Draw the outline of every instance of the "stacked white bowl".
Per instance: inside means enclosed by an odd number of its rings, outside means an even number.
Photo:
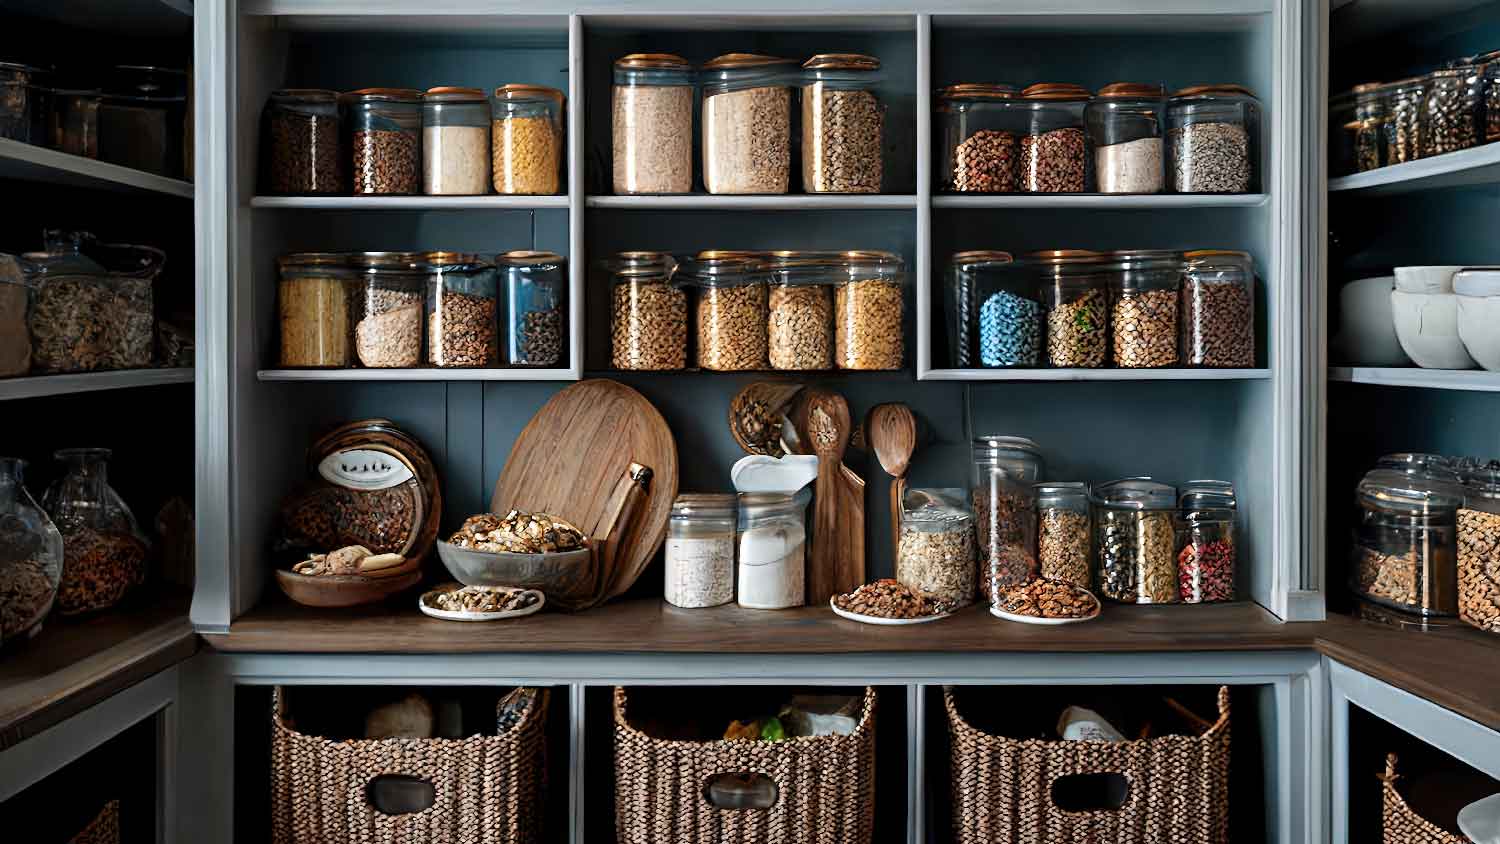
[[[1464,267],[1458,266],[1412,266],[1395,268],[1395,289],[1391,294],[1392,314],[1397,337],[1407,356],[1420,367],[1439,369],[1467,369],[1475,367],[1476,363],[1459,336],[1458,323],[1459,298],[1454,291],[1454,276]]]
[[[1500,267],[1479,267],[1465,269],[1455,274],[1453,284],[1457,302],[1457,332],[1468,353],[1483,368],[1490,371],[1500,371]]]

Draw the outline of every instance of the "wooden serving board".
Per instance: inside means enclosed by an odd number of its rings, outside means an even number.
[[[616,485],[634,461],[651,469],[653,475],[646,499],[638,508],[632,525],[620,525],[626,542],[617,549],[613,571],[601,572],[604,600],[625,593],[648,566],[665,539],[671,506],[678,489],[678,458],[674,438],[662,415],[644,397],[626,385],[604,379],[586,380],[563,389],[542,407],[518,436],[497,481],[490,510],[501,515],[512,509],[557,515],[575,524],[585,535],[593,536]]]

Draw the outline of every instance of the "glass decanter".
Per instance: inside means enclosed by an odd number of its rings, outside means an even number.
[[[25,462],[16,458],[0,457],[0,643],[27,638],[38,632],[56,597],[64,563],[63,540],[57,528],[26,490],[23,479]]]
[[[55,451],[54,458],[65,465],[65,474],[48,488],[41,503],[62,534],[65,557],[63,575],[58,595],[58,608],[65,616],[109,608],[123,599],[130,588],[145,581],[145,562],[149,548],[129,508],[107,481],[107,462],[112,452],[102,448],[74,448]]]

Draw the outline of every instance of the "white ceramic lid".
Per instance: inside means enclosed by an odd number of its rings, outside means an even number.
[[[1462,270],[1453,277],[1453,291],[1460,295],[1478,297],[1500,296],[1500,267],[1475,267]]]
[[[1428,265],[1399,267],[1394,268],[1396,290],[1412,293],[1453,293],[1453,275],[1465,267],[1456,265]]]

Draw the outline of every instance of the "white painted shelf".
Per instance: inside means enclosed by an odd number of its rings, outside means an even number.
[[[878,209],[916,209],[918,197],[911,195],[866,194],[722,195],[690,194],[686,195],[653,195],[633,196],[600,195],[587,197],[586,204],[591,208],[647,210],[793,210]]]
[[[1480,369],[1462,370],[1443,370],[1414,367],[1330,367],[1328,376],[1330,381],[1394,386],[1417,387],[1436,389],[1493,392],[1500,392],[1500,372],[1492,372]]]
[[[552,381],[577,380],[577,373],[567,368],[518,368],[472,368],[390,369],[367,368],[351,369],[278,369],[260,370],[257,377],[262,381],[316,381],[331,382],[338,381],[361,382],[378,381],[427,382],[480,381]]]
[[[194,369],[184,368],[140,369],[105,372],[20,377],[0,380],[0,400],[21,399],[68,394],[194,382]]]
[[[187,198],[193,198],[194,189],[191,183],[8,139],[0,139],[0,179],[16,179],[82,187],[127,191],[152,192]]]
[[[1049,208],[1107,210],[1235,207],[1259,207],[1268,201],[1267,194],[1166,194],[1144,195],[1096,194],[996,194],[992,195],[935,195],[932,200],[932,207],[942,209],[975,208]]]
[[[1018,369],[995,368],[991,369],[931,369],[923,376],[924,380],[980,381],[1190,381],[1213,380],[1265,380],[1271,377],[1269,368],[1227,369],[1136,369],[1114,368],[1086,369]]]
[[[1358,191],[1365,195],[1386,195],[1461,186],[1489,184],[1500,182],[1500,142],[1467,149],[1328,180],[1329,192],[1343,192]]]
[[[251,201],[251,208],[274,209],[405,211],[474,209],[507,210],[564,209],[569,206],[569,197],[565,195],[548,196],[482,195],[478,196],[254,196]]]

